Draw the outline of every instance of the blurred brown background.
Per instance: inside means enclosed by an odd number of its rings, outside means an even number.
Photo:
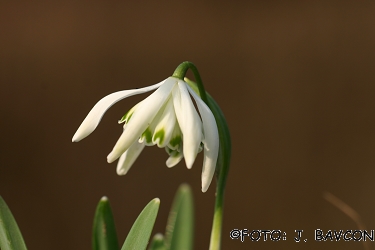
[[[314,242],[314,229],[357,229],[355,223],[336,208],[323,199],[323,191],[330,191],[350,205],[361,215],[368,229],[375,229],[375,199],[374,192],[375,156],[375,1],[236,1],[136,2],[124,1],[65,1],[61,3],[46,1],[7,2],[0,3],[0,60],[1,108],[0,192],[16,218],[29,249],[90,249],[92,220],[97,202],[104,194],[110,198],[121,244],[141,209],[153,198],[160,197],[161,205],[154,232],[163,232],[173,196],[180,183],[185,182],[192,186],[195,200],[196,226],[195,249],[208,249],[209,238],[213,213],[215,182],[204,195],[200,190],[201,153],[192,170],[187,170],[183,162],[171,170],[165,166],[166,153],[156,147],[147,147],[127,175],[120,177],[115,174],[116,164],[107,164],[106,157],[123,130],[116,121],[135,104],[148,95],[136,96],[123,100],[108,111],[94,133],[79,143],[71,143],[72,136],[93,105],[102,97],[115,91],[151,85],[171,75],[179,63],[189,59],[197,65],[207,89],[221,106],[230,126],[233,148],[232,163],[227,185],[222,249],[363,249],[362,242]],[[229,238],[229,232],[233,229],[279,229],[287,233],[287,240],[278,242],[251,242],[248,237],[244,243]],[[294,243],[296,229],[303,229],[307,243]]]

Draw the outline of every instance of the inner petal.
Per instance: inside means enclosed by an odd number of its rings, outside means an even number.
[[[168,147],[171,149],[181,151],[182,145],[182,133],[178,123],[176,122],[174,127],[173,130],[172,135],[168,143]]]
[[[183,156],[182,150],[181,152],[176,150],[172,150],[167,147],[166,146],[166,151],[169,155],[170,157],[167,159],[166,164],[168,168],[174,167],[176,165],[182,160]]]
[[[154,118],[151,122],[150,124],[142,134],[139,139],[139,142],[142,143],[144,142],[147,146],[152,146],[156,144],[154,140],[153,141],[153,137],[155,134],[156,129],[160,122],[162,120],[165,113],[166,108],[167,109],[170,97],[167,100],[159,110]]]
[[[122,134],[115,145],[111,153],[107,157],[107,161],[110,163],[114,161],[120,157],[131,145],[135,141],[139,138],[141,134],[145,131],[155,117],[157,113],[160,109],[165,103],[169,96],[173,88],[176,83],[174,79],[168,78],[156,91],[144,100],[140,106],[136,109]]]
[[[130,119],[135,111],[140,105],[143,101],[142,99],[142,101],[138,103],[127,112],[118,122],[120,124],[125,122],[125,123],[129,122]]]
[[[172,97],[170,97],[166,104],[166,105],[155,129],[152,140],[154,144],[157,144],[159,148],[160,147],[165,147],[169,142],[173,134],[174,128],[176,124],[176,119],[175,110],[174,110]]]

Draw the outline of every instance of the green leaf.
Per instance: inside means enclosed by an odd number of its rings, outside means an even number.
[[[27,249],[21,233],[17,224],[10,210],[0,195],[0,250],[25,250]]]
[[[160,200],[157,198],[155,198],[147,204],[147,205],[142,211],[134,223],[122,247],[122,250],[141,250],[146,249],[149,240],[156,218],[160,204]]]
[[[150,244],[149,250],[166,250],[164,242],[164,236],[161,234],[159,233],[155,235],[152,240]]]
[[[170,250],[189,250],[193,249],[193,240],[194,214],[193,201],[192,194],[190,186],[186,184],[182,184],[179,188],[175,196],[173,204],[171,210],[169,214],[168,222],[166,230],[165,243],[166,248]]]
[[[93,230],[92,241],[92,250],[119,250],[118,240],[115,225],[111,208],[109,201],[107,197],[102,197],[97,206],[94,218]]]

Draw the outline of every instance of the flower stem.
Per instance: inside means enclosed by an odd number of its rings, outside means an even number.
[[[214,212],[214,216],[211,234],[209,250],[219,250],[221,247],[221,236],[222,232],[223,216],[224,193],[224,187],[218,183],[216,193],[215,207]]]
[[[182,63],[177,67],[172,76],[177,78],[183,81],[186,74],[186,72],[190,69],[191,69],[194,75],[198,88],[201,99],[209,106],[208,103],[206,92],[199,73],[197,68],[196,67],[192,62],[186,61]]]
[[[198,90],[202,100],[205,102],[212,112],[215,118],[218,128],[220,144],[219,149],[219,153],[216,168],[217,183],[216,194],[213,223],[212,227],[210,243],[210,250],[220,250],[223,219],[224,191],[225,191],[226,181],[230,165],[231,149],[231,142],[229,130],[224,116],[219,106],[215,101],[204,89],[204,87],[197,69],[191,62],[184,62],[178,66],[173,76],[184,80],[194,91]],[[197,84],[187,78],[183,78],[189,68],[193,71]]]
[[[220,108],[213,98],[208,94],[207,94],[209,105],[208,105],[215,117],[217,123],[219,135],[220,144],[219,148],[219,152],[216,169],[217,183],[214,218],[213,222],[211,234],[210,246],[209,250],[219,250],[221,245],[221,240],[223,217],[224,193],[226,184],[226,180],[228,175],[230,165],[231,151],[231,142],[229,130],[226,120]]]

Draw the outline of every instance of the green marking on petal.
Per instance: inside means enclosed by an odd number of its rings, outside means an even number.
[[[120,124],[124,122],[128,122],[133,114],[134,112],[134,110],[132,109],[128,111],[118,122]]]
[[[124,122],[128,123],[130,119],[134,113],[134,112],[138,106],[141,102],[137,104],[126,113],[118,122],[120,124]]]
[[[167,146],[166,148],[165,146],[165,150],[168,154],[169,155],[170,155],[175,151],[171,149]]]
[[[170,139],[169,144],[172,148],[177,149],[181,143],[182,142],[181,137],[179,134],[178,136],[171,138],[171,141]]]
[[[165,131],[166,130],[162,129],[156,132],[155,133],[153,137],[153,141],[156,142],[157,142],[158,145],[162,145],[164,141],[165,137]]]
[[[143,140],[144,138],[147,144],[152,144],[152,131],[148,128],[143,132],[142,136]]]
[[[180,154],[180,152],[176,150],[174,150],[170,148],[168,147],[169,146],[165,147],[165,149],[169,156],[175,157]]]

